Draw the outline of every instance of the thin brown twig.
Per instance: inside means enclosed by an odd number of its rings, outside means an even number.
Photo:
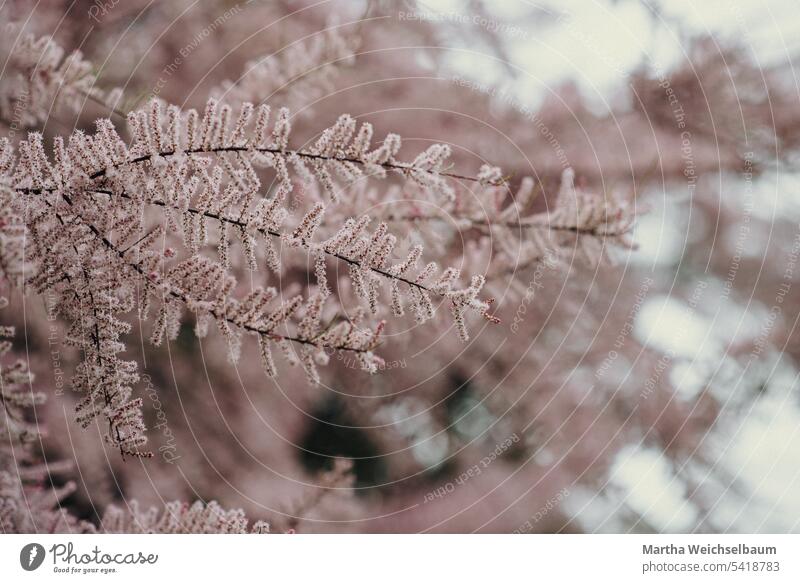
[[[278,154],[288,156],[296,155],[301,158],[326,161],[351,163],[363,166],[370,164],[360,159],[343,156],[330,156],[302,150],[292,150],[268,147],[236,146],[227,146],[216,148],[202,148],[181,150],[180,154],[189,155],[219,153],[227,153],[256,152],[268,154]],[[436,172],[418,168],[407,162],[386,162],[376,165],[388,170],[393,170],[405,174],[413,172],[424,172],[454,179],[479,183],[483,182],[478,177],[449,172]],[[111,166],[115,169],[130,164],[135,164],[151,160],[155,154],[146,154]],[[89,175],[92,180],[105,176],[108,169],[104,168]],[[155,155],[165,158],[176,155],[176,151],[164,151]],[[484,183],[488,186],[502,186],[507,182],[503,179],[499,181]],[[41,189],[51,191],[56,190],[54,187]]]
[[[339,345],[335,346],[327,346],[309,339],[285,335],[277,334],[268,329],[240,323],[211,308],[209,312],[216,320],[222,320],[248,331],[276,340],[283,340],[323,348],[361,353],[367,352],[367,349],[358,349]],[[117,255],[126,266],[134,270],[147,281],[147,276],[140,264],[129,262],[124,256],[124,252],[117,248],[115,244],[102,234],[95,225],[87,221],[76,212],[75,215],[109,251]],[[192,303],[189,297],[170,288],[167,293],[186,304]],[[62,193],[62,198],[72,207],[73,203],[69,196]]]
[[[165,208],[195,214],[245,229],[252,228],[250,224],[244,221],[228,217],[208,211],[202,211],[193,207],[185,208],[180,208],[160,200],[150,200],[145,203]],[[422,291],[444,295],[429,288],[423,284],[413,281],[402,276],[392,274],[382,269],[374,267],[369,267],[370,270],[384,277],[397,280]],[[332,252],[323,248],[323,253],[354,266],[361,267],[362,263],[357,260],[338,253]],[[111,196],[118,196],[129,200],[133,200],[131,196],[125,193],[117,193],[104,189],[90,189],[89,192]],[[255,231],[263,235],[283,239],[285,234],[274,230],[255,227]]]

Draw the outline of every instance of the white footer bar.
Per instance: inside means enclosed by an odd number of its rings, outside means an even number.
[[[0,540],[0,581],[59,581],[91,579],[97,581],[176,581],[199,577],[201,581],[232,582],[256,575],[263,581],[302,581],[332,583],[386,582],[421,583],[440,578],[461,583],[476,581],[667,581],[800,582],[800,536],[788,535],[417,535],[231,535],[1,535]]]

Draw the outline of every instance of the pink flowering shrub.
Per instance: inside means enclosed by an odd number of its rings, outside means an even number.
[[[638,105],[598,114],[567,84],[537,108],[501,102],[462,79],[432,78],[423,53],[384,54],[384,49],[437,43],[448,27],[420,19],[398,22],[389,6],[290,9],[262,2],[227,9],[210,2],[177,18],[180,3],[131,3],[89,16],[59,7],[6,6],[0,81],[0,117],[9,130],[0,140],[0,283],[3,295],[25,314],[2,310],[2,442],[0,449],[0,522],[3,532],[114,532],[475,531],[579,530],[566,508],[570,493],[602,491],[620,451],[647,438],[674,465],[693,457],[723,409],[711,393],[689,404],[675,399],[663,357],[631,333],[645,296],[662,281],[627,272],[636,247],[631,235],[642,208],[635,194],[686,178],[681,135],[660,92],[665,82],[639,70],[630,75]],[[714,155],[715,134],[694,108],[696,176],[738,169],[740,136],[732,132]],[[792,113],[782,109],[781,133],[759,132],[760,148],[779,139],[790,150]],[[678,67],[670,86],[688,108],[695,76]],[[141,61],[111,45],[115,40],[149,44]],[[283,22],[285,37],[258,35],[255,22]],[[103,24],[79,51],[72,48],[97,17]],[[125,27],[134,13],[144,16],[131,41]],[[767,128],[761,104],[753,103],[752,118]],[[742,58],[739,85],[754,82]],[[619,152],[630,140],[637,145],[627,159]]]

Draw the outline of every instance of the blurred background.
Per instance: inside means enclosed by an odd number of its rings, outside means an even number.
[[[800,88],[793,63],[800,48],[800,6],[788,0],[672,1],[619,0],[497,1],[125,1],[4,3],[5,18],[81,51],[97,66],[98,85],[125,89],[115,108],[125,112],[156,96],[183,106],[202,106],[208,94],[291,106],[297,135],[310,140],[342,112],[373,123],[379,135],[397,130],[413,150],[435,141],[452,145],[456,170],[487,162],[500,166],[514,190],[530,175],[543,192],[537,203],[545,210],[556,197],[564,170],[572,167],[580,190],[624,196],[636,206],[635,250],[610,252],[611,263],[568,261],[565,268],[539,263],[490,282],[502,324],[479,327],[468,345],[459,344],[443,326],[418,330],[410,320],[395,324],[386,369],[370,377],[345,360],[333,359],[320,386],[309,386],[302,373],[284,366],[276,381],[264,376],[254,350],[232,368],[218,339],[197,340],[187,328],[177,342],[155,348],[137,338],[131,344],[146,376],[141,388],[155,459],[126,461],[104,450],[98,430],[74,427],[69,350],[49,358],[64,330],[51,328],[43,298],[12,298],[40,387],[52,395],[41,414],[49,429],[40,451],[44,459],[73,460],[75,467],[52,480],[75,480],[79,489],[63,503],[79,517],[94,521],[108,503],[214,500],[271,522],[274,530],[315,532],[800,532],[800,410],[798,404],[800,205],[797,168]],[[78,116],[50,116],[43,129],[49,136],[85,126],[108,111],[89,101]],[[450,245],[453,225],[409,225],[406,240]],[[336,457],[353,460],[353,488],[319,484]]]

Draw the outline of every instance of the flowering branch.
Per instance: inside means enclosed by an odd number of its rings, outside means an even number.
[[[238,360],[243,332],[257,337],[266,373],[277,374],[270,346],[276,343],[292,364],[297,360],[290,346],[298,345],[301,363],[311,382],[319,382],[317,364],[326,364],[329,350],[351,351],[366,370],[375,372],[381,361],[374,353],[386,322],[364,327],[367,314],[379,315],[381,287],[388,287],[391,313],[402,317],[406,297],[418,322],[434,318],[433,295],[447,301],[460,339],[469,340],[465,315],[475,311],[491,323],[499,320],[488,313],[493,301],[479,298],[486,276],[473,275],[468,286],[459,288],[460,270],[430,262],[418,267],[424,248],[416,244],[398,261],[391,260],[399,240],[385,221],[370,229],[371,217],[354,215],[322,237],[318,236],[327,208],[322,199],[343,206],[332,175],[353,183],[358,177],[383,178],[391,171],[402,175],[445,208],[456,209],[463,224],[490,230],[505,250],[512,248],[512,229],[616,236],[596,196],[580,204],[570,176],[566,177],[554,213],[525,216],[533,188],[526,180],[511,205],[496,205],[492,214],[480,223],[474,209],[458,198],[448,179],[475,181],[495,200],[505,182],[499,169],[485,165],[474,178],[444,170],[450,147],[435,143],[410,162],[399,161],[400,137],[390,133],[377,148],[371,149],[372,126],[343,115],[306,150],[289,149],[290,113],[282,108],[271,125],[269,106],[242,105],[235,121],[230,107],[210,99],[202,115],[152,101],[148,108],[127,115],[132,144],[126,144],[108,119],[98,120],[96,134],[73,133],[68,140],[55,138],[52,162],[46,154],[41,134],[33,133],[14,151],[7,141],[0,142],[0,187],[31,233],[38,270],[31,281],[39,291],[54,289],[69,296],[63,308],[73,323],[72,339],[86,354],[72,382],[88,393],[78,408],[84,426],[103,411],[109,422],[109,442],[136,456],[145,440],[139,399],[130,400],[131,384],[136,383],[135,363],[121,361],[116,355],[125,348],[118,338],[131,328],[114,314],[128,312],[138,300],[140,318],[146,320],[151,300],[160,303],[151,336],[153,344],[177,337],[185,309],[194,314],[196,335],[203,338],[214,321],[228,342],[231,361]],[[271,308],[279,294],[274,288],[256,288],[237,300],[230,249],[234,236],[239,239],[248,269],[257,270],[259,253],[276,275],[285,269],[275,242],[306,252],[313,261],[317,286],[305,297],[298,295]],[[331,317],[335,325],[322,326],[326,300],[340,286],[329,286],[326,259],[347,264],[350,289],[366,305],[350,311],[352,318]],[[291,226],[286,202],[298,179],[305,189],[318,188],[320,195]],[[278,183],[269,194],[262,194],[259,168],[273,169]],[[528,260],[547,247],[542,234],[523,242]],[[209,240],[209,221],[217,231],[217,261],[202,254]],[[180,259],[166,241],[169,234],[182,240],[187,255]],[[155,225],[147,225],[147,209],[159,209]]]

